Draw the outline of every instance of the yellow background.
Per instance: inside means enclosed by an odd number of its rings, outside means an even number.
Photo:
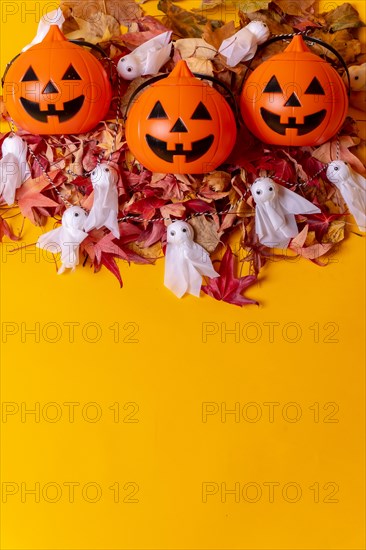
[[[98,275],[80,266],[75,273],[57,277],[53,261],[31,247],[20,253],[12,253],[13,243],[2,246],[1,284],[2,362],[2,498],[2,548],[7,550],[34,549],[223,549],[331,549],[364,549],[364,425],[365,239],[351,233],[325,269],[304,260],[270,263],[262,272],[259,283],[248,292],[262,304],[241,309],[206,297],[177,299],[163,285],[163,260],[155,266],[121,266],[125,289],[119,290],[116,280],[103,269]],[[21,5],[55,8],[51,2],[18,2],[19,12],[1,19],[1,66],[32,39],[36,27],[35,16],[22,13]],[[22,243],[35,243],[41,229],[25,225]],[[40,485],[40,502],[23,490]],[[39,407],[40,418],[24,413],[24,409]],[[71,401],[77,403],[73,422],[69,415]],[[240,418],[224,412],[239,406]],[[70,497],[68,487],[75,482],[74,503]],[[13,219],[14,229],[20,229],[21,216]],[[99,501],[92,503],[97,489],[101,492]],[[236,486],[241,493],[224,495]],[[74,338],[70,338],[70,323],[74,323]],[[273,418],[268,403],[275,403]],[[143,5],[152,12],[155,3]],[[362,1],[352,3],[361,11]],[[270,496],[269,483],[276,484]],[[35,327],[36,336],[26,332]]]

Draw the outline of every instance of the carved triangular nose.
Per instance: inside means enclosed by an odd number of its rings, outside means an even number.
[[[293,92],[285,104],[285,106],[297,107],[301,106],[301,104],[295,92]]]
[[[59,93],[59,91],[53,82],[50,80],[47,84],[42,93],[45,94]]]
[[[185,132],[189,132],[181,119],[182,118],[178,118],[171,130],[171,133]]]

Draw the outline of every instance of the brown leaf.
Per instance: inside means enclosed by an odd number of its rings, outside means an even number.
[[[328,243],[337,243],[343,240],[344,238],[344,231],[346,222],[343,220],[336,220],[331,222],[330,226],[327,233],[326,234],[323,238],[323,242]]]
[[[361,45],[360,41],[354,38],[350,31],[346,29],[331,33],[316,29],[312,35],[317,38],[332,46],[337,50],[347,64],[354,62],[356,57],[361,52]],[[334,61],[338,61],[335,55],[327,48],[319,45],[315,45],[311,49],[315,53],[327,56],[330,59]]]
[[[73,16],[87,21],[96,17],[100,17],[100,14],[110,15],[121,25],[127,26],[129,23],[136,20],[142,16],[142,10],[134,0],[67,0],[61,4],[61,9],[71,9]]]
[[[149,247],[144,247],[136,243],[130,243],[129,248],[140,256],[147,259],[154,260],[159,259],[157,258],[162,257],[162,246],[160,241],[155,244]]]
[[[225,0],[202,0],[200,5],[199,8],[193,8],[192,11],[195,12],[199,12],[206,9],[211,10],[218,7],[219,6],[224,6],[225,4]]]
[[[170,0],[160,0],[158,3],[158,9],[165,13],[167,17],[167,24],[178,36],[185,37],[201,37],[207,22],[206,18],[200,15],[185,10]]]
[[[235,26],[234,21],[230,21],[221,27],[217,29],[213,28],[210,22],[206,24],[203,35],[203,39],[208,43],[212,45],[217,51],[225,39],[230,37],[235,34]]]
[[[247,1],[243,2],[239,2],[238,9],[240,11],[246,13],[248,13],[248,9],[250,9],[254,11],[252,13],[263,10],[267,10],[271,1],[272,0],[255,0],[255,2],[249,2]]]
[[[344,3],[333,10],[325,14],[323,14],[327,25],[330,31],[333,32],[349,28],[358,28],[366,25],[362,22],[356,9],[352,5],[348,3]]]
[[[340,136],[339,143],[340,148],[339,155],[341,160],[348,162],[355,171],[361,174],[365,174],[365,168],[359,159],[349,151],[349,148],[353,147],[357,144],[351,136]],[[326,164],[337,158],[337,139],[325,143],[316,149],[311,155],[325,164]]]
[[[217,247],[220,241],[220,237],[222,233],[218,233],[217,223],[212,219],[210,219],[205,216],[193,217],[189,222],[194,229],[195,235],[195,241],[199,244],[210,253],[214,251]]]
[[[291,15],[296,15],[294,16],[303,15],[310,10],[309,9],[313,7],[315,0],[295,0],[297,1],[291,0],[273,0],[273,3],[277,5],[283,12],[284,14]]]

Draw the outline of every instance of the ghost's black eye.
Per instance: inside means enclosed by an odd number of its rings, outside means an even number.
[[[70,65],[62,78],[62,80],[81,80],[81,78],[71,63]]]
[[[105,168],[105,172],[109,172],[109,168]]]
[[[175,234],[175,231],[171,231],[170,234],[172,236],[176,235]]]
[[[74,213],[74,216],[77,217],[79,216],[79,213],[75,212],[77,213]]]
[[[269,187],[269,191],[273,191],[273,187]]]
[[[334,168],[335,171],[338,171],[339,168],[336,166]]]
[[[262,190],[257,190],[256,193],[257,195],[261,195],[262,194]]]

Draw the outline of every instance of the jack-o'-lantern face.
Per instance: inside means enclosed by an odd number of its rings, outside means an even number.
[[[310,52],[300,36],[295,36],[286,50],[260,65],[247,80],[242,93],[240,106],[244,121],[249,129],[264,142],[273,144],[302,146],[322,144],[337,133],[345,118],[348,106],[346,90],[342,80],[336,71],[325,61]]]
[[[152,85],[148,90],[144,92],[133,106],[128,116],[126,126],[126,137],[129,148],[139,161],[147,168],[155,172],[176,173],[203,173],[212,170],[226,160],[235,142],[236,134],[235,120],[230,107],[218,92],[205,83],[200,81],[192,75],[185,62],[179,62],[169,77]]]
[[[32,47],[18,57],[10,67],[5,79],[4,88],[4,97],[9,114],[20,127],[33,133],[44,134],[77,133],[86,132],[95,126],[105,115],[108,110],[111,98],[111,88],[106,74],[100,62],[86,50],[67,41],[57,26],[51,26],[47,35],[41,43]]]

